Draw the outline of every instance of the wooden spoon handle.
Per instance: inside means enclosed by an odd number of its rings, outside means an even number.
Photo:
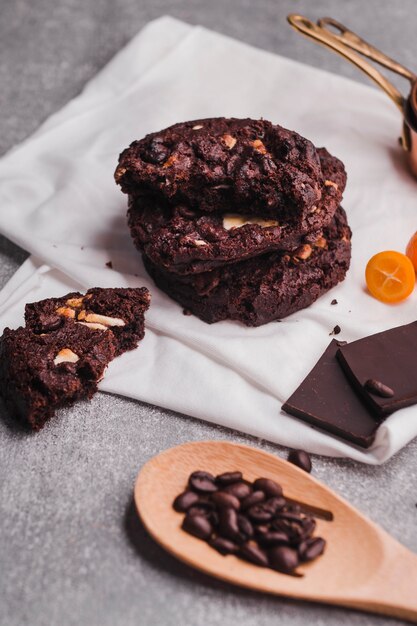
[[[372,612],[375,612],[417,623],[417,555],[411,552],[390,538],[386,543],[387,551],[386,557],[375,575],[366,586],[362,587],[357,596],[346,602],[346,605]]]

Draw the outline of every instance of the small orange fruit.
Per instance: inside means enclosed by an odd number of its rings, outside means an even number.
[[[406,254],[410,259],[413,264],[416,272],[417,270],[417,231],[411,238],[408,243],[406,250]]]
[[[394,303],[402,301],[410,295],[414,288],[416,278],[413,264],[407,255],[394,251],[384,251],[375,255],[368,261],[365,274],[367,287],[372,295],[376,298],[387,303]]]

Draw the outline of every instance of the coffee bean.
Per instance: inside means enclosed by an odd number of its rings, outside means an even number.
[[[291,521],[299,522],[301,523],[304,518],[301,513],[295,513],[288,511],[282,510],[277,513],[277,518],[281,519],[285,519]]]
[[[217,550],[219,552],[224,555],[230,554],[234,554],[238,552],[239,548],[237,544],[228,539],[218,536],[209,542],[210,546]]]
[[[292,573],[299,564],[299,559],[297,551],[287,546],[278,546],[272,548],[268,551],[269,561],[271,567],[281,572],[286,573]]]
[[[311,459],[308,453],[302,450],[291,450],[288,456],[288,461],[309,473],[311,472],[312,466]]]
[[[185,491],[176,497],[173,503],[173,508],[178,512],[183,512],[187,511],[190,507],[198,501],[199,497],[195,492],[189,491]]]
[[[264,492],[259,490],[260,491],[255,491],[243,500],[242,499],[241,506],[241,510],[244,511],[252,506],[260,503],[264,501],[265,500],[265,496]]]
[[[218,507],[229,507],[233,508],[237,510],[240,508],[240,501],[233,495],[229,493],[222,491],[218,491],[213,493],[211,497],[212,502]]]
[[[263,505],[265,509],[269,511],[274,515],[279,511],[281,511],[284,507],[286,503],[285,497],[281,497],[277,496],[278,497],[269,498]]]
[[[266,509],[263,504],[258,504],[260,505],[255,505],[249,508],[247,512],[248,515],[251,520],[256,523],[264,523],[269,521],[273,518],[273,514],[270,510]]]
[[[219,510],[219,534],[227,538],[240,542],[242,539],[238,524],[238,519],[236,509],[230,508],[224,508]]]
[[[306,517],[302,522],[303,532],[303,538],[306,538],[311,536],[314,531],[316,527],[316,522],[314,518],[310,517]]]
[[[226,486],[237,482],[242,481],[242,472],[238,471],[234,471],[230,472],[226,472],[216,476],[216,483],[221,486]]]
[[[238,514],[237,521],[238,521],[238,525],[240,532],[244,535],[246,539],[248,539],[252,538],[254,534],[254,530],[252,525],[248,518],[246,516]]]
[[[240,500],[247,498],[252,492],[252,488],[248,484],[244,482],[236,482],[229,485],[222,490],[231,494]]]
[[[266,552],[260,548],[255,544],[247,543],[240,547],[239,555],[245,559],[259,566],[268,567],[268,558]]]
[[[270,531],[270,528],[268,524],[259,524],[254,528],[255,532],[256,535],[260,537],[264,535],[266,533]]]
[[[302,542],[299,546],[298,550],[301,561],[309,561],[313,560],[323,553],[325,548],[326,543],[325,540],[319,537],[310,537]]]
[[[376,395],[386,398],[393,397],[394,395],[394,390],[389,387],[381,382],[377,380],[373,379],[368,379],[363,386],[367,389]]]
[[[254,481],[253,485],[255,490],[261,490],[269,497],[277,496],[281,496],[283,492],[282,487],[272,479],[264,478],[259,478]]]
[[[212,526],[210,522],[206,516],[198,515],[191,515],[187,514],[184,519],[182,525],[182,529],[188,533],[193,535],[201,539],[207,539],[211,537],[212,531]]]
[[[214,481],[214,476],[207,472],[201,471],[195,471],[190,475],[189,480],[189,486],[194,490],[200,493],[212,493],[218,489]]]
[[[270,547],[278,545],[289,545],[289,538],[284,532],[280,531],[269,531],[260,535],[258,540],[261,544],[265,546]]]
[[[324,551],[325,541],[319,537],[312,537],[317,521],[310,515],[305,514],[297,504],[289,504],[283,495],[281,486],[270,478],[258,478],[253,484],[243,479],[242,473],[238,471],[228,472],[216,476],[204,471],[195,471],[189,477],[189,488],[176,497],[173,504],[175,510],[185,514],[182,524],[183,530],[207,542],[222,555],[234,554],[260,566],[271,567],[284,573],[292,574],[300,561],[305,562],[313,560]],[[305,464],[305,459],[300,460],[300,455],[307,454],[300,451],[293,451],[298,461]]]
[[[292,521],[285,519],[280,518],[276,518],[271,525],[273,530],[283,532],[288,536],[290,543],[296,545],[302,541],[305,537],[304,530],[300,520],[296,521]]]
[[[191,505],[187,512],[190,515],[209,515],[213,511],[215,507],[213,503],[209,501],[205,501],[197,500],[196,504]]]

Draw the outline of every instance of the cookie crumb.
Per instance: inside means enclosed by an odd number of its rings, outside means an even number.
[[[333,331],[328,334],[330,335],[338,335],[341,331],[341,327],[338,325],[336,325],[333,330]]]
[[[110,269],[113,269],[113,266],[112,261],[108,261],[105,265]]]
[[[337,305],[338,303],[339,302],[335,299],[334,298],[331,302],[331,305]]]

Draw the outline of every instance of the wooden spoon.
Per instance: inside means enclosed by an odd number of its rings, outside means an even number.
[[[248,446],[219,441],[208,441],[184,444],[170,449],[151,459],[141,470],[136,482],[134,495],[136,506],[144,525],[153,538],[169,552],[189,565],[215,577],[234,584],[260,591],[306,600],[345,606],[402,618],[417,623],[417,557],[339,496],[314,478],[297,467],[275,456]],[[259,477],[273,478],[283,486],[285,496],[301,503],[309,510],[319,507],[322,519],[317,520],[316,534],[327,540],[326,552],[315,561],[298,567],[302,577],[294,577],[248,563],[234,556],[222,556],[206,543],[180,530],[184,514],[174,512],[172,505],[174,499],[186,486],[189,474],[198,469],[208,471],[215,475],[226,471],[241,470],[245,478],[251,481]]]

